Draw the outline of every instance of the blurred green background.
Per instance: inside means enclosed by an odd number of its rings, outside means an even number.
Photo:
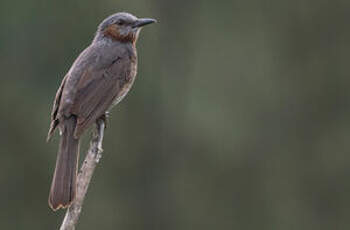
[[[293,1],[279,0],[186,1],[74,0],[51,1],[41,0],[1,0],[0,5],[0,147],[1,158],[0,165],[0,229],[58,229],[63,217],[64,211],[52,212],[46,204],[56,156],[58,141],[57,133],[52,143],[45,143],[52,101],[61,80],[79,53],[90,43],[97,26],[107,16],[118,11],[127,11],[141,17],[155,17],[161,22],[147,27],[142,31],[138,44],[139,62],[138,77],[131,92],[112,112],[104,143],[104,154],[91,183],[77,229],[153,229],[167,230],[258,229],[275,230],[314,229],[350,229],[350,143],[349,139],[350,125],[349,59],[350,47],[350,1],[298,0]],[[89,138],[87,134],[81,152],[83,156]]]

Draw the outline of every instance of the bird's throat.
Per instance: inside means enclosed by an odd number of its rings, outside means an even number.
[[[105,36],[117,41],[124,43],[130,42],[131,43],[135,44],[137,39],[137,38],[136,34],[132,32],[125,35],[122,35],[119,30],[117,26],[113,24],[113,25],[108,26],[103,32],[103,33]]]

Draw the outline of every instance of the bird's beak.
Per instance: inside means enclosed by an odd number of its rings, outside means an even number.
[[[134,24],[133,27],[133,28],[140,27],[153,23],[157,22],[157,20],[150,18],[139,18],[141,19],[137,19]]]

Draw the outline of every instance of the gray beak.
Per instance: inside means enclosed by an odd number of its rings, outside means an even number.
[[[140,27],[153,23],[157,22],[157,20],[150,18],[139,18],[141,19],[136,19],[138,20],[134,23],[133,28]]]

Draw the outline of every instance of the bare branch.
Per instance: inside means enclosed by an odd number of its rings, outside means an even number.
[[[82,208],[82,207],[87,191],[89,185],[96,166],[102,156],[102,145],[103,137],[105,126],[104,120],[98,120],[97,125],[97,130],[93,132],[93,135],[91,140],[89,149],[88,150],[84,161],[79,172],[77,179],[77,191],[75,200],[72,204],[67,210],[62,224],[59,230],[74,230],[79,218]]]

